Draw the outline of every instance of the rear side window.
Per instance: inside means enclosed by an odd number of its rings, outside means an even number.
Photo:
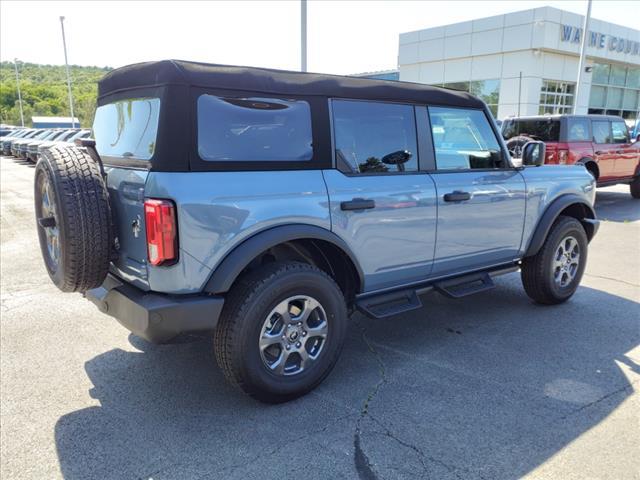
[[[138,98],[123,100],[97,107],[93,128],[98,153],[105,156],[149,160],[153,155],[155,150],[160,106],[160,100],[156,98]]]
[[[310,107],[307,102],[300,100],[251,97],[252,98],[227,98],[204,94],[198,98],[197,109],[198,153],[204,161],[307,161],[312,159],[313,153]]]
[[[415,116],[413,106],[389,103],[341,100],[333,100],[332,105],[336,160],[338,164],[352,173],[381,174],[399,172],[418,171],[418,160]]]
[[[590,141],[589,128],[589,120],[585,118],[576,118],[569,117],[567,120],[568,131],[567,136],[567,141],[571,141],[575,142],[582,141]]]
[[[560,121],[556,119],[534,119],[528,120],[525,119],[521,120],[506,120],[507,124],[503,130],[503,135],[505,139],[509,139],[519,135],[525,135],[535,140],[539,140],[545,142],[558,142],[560,134]]]
[[[505,166],[503,154],[497,139],[483,111],[457,108],[428,107],[435,151],[437,170],[464,169],[484,169],[501,168]]]
[[[612,129],[613,143],[619,144],[629,143],[630,139],[628,129],[625,123],[621,121],[613,121],[612,124]]]
[[[592,121],[593,141],[597,144],[607,144],[612,143],[611,139],[611,135],[610,122],[606,121]]]

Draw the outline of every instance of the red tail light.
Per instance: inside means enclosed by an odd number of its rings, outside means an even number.
[[[560,149],[559,151],[558,149],[558,163],[562,165],[566,164],[568,160],[569,156],[569,151]]]
[[[150,264],[157,266],[175,262],[177,259],[177,227],[175,209],[174,203],[168,200],[152,199],[147,199],[144,204],[148,259]]]

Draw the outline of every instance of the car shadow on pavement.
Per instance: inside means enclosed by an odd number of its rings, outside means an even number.
[[[19,158],[15,157],[12,157],[13,162],[20,165],[26,166],[34,169],[36,164],[26,159]]]
[[[596,195],[595,209],[598,218],[604,221],[627,222],[640,220],[640,200],[633,198],[628,191],[626,192],[610,191],[599,189]]]
[[[386,478],[519,478],[541,464],[610,414],[634,391],[629,378],[640,373],[639,365],[626,354],[639,344],[638,303],[583,286],[572,300],[555,308],[533,305],[522,292],[516,275],[497,279],[498,287],[482,295],[456,301],[431,293],[424,297],[424,309],[386,320],[371,320],[356,314],[352,319],[345,348],[335,370],[320,387],[303,398],[281,405],[261,405],[227,384],[214,361],[210,337],[190,337],[170,345],[154,346],[132,337],[133,346],[143,351],[110,350],[86,362],[86,371],[94,386],[90,392],[98,405],[64,415],[56,424],[55,437],[61,471],[66,479],[152,478],[156,480],[199,478]]]

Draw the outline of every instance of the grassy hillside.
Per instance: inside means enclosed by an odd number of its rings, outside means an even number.
[[[45,65],[26,63],[19,63],[20,84],[24,113],[25,125],[31,126],[31,116],[69,116],[68,93],[65,66]],[[112,69],[109,68],[70,66],[75,116],[79,118],[82,127],[91,127],[93,120],[97,91],[97,83],[99,79]],[[13,62],[1,62],[0,67],[0,122],[15,125],[20,125],[20,116],[14,66]]]

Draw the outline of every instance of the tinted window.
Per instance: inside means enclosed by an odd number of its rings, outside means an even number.
[[[148,159],[152,157],[155,149],[160,104],[160,100],[156,98],[140,98],[138,99],[128,99],[101,106],[97,108],[93,127],[96,143],[96,148],[100,155],[140,159]]]
[[[548,142],[555,142],[559,141],[560,125],[560,121],[556,119],[546,119],[521,119],[507,120],[503,133],[504,138],[507,139],[520,135],[525,135],[537,140]]]
[[[211,161],[311,161],[313,153],[310,108],[306,101],[265,98],[223,98],[205,94],[199,97],[197,106],[198,128],[198,149],[201,159]]]
[[[610,123],[607,121],[592,121],[593,141],[598,144],[604,144],[611,143],[611,136]]]
[[[629,133],[627,127],[625,123],[621,121],[613,121],[612,124],[612,129],[613,143],[629,143],[630,139],[629,138]]]
[[[436,158],[437,169],[500,168],[504,166],[502,152],[498,142],[483,111],[452,108],[429,107],[429,112]]]
[[[407,105],[373,102],[333,100],[332,104],[336,157],[339,165],[346,165],[352,172],[367,173],[383,173],[403,171],[416,171],[418,166],[417,146],[414,107]]]
[[[589,123],[588,119],[584,118],[573,118],[569,117],[567,120],[568,131],[567,136],[567,141],[590,141],[589,130]]]

